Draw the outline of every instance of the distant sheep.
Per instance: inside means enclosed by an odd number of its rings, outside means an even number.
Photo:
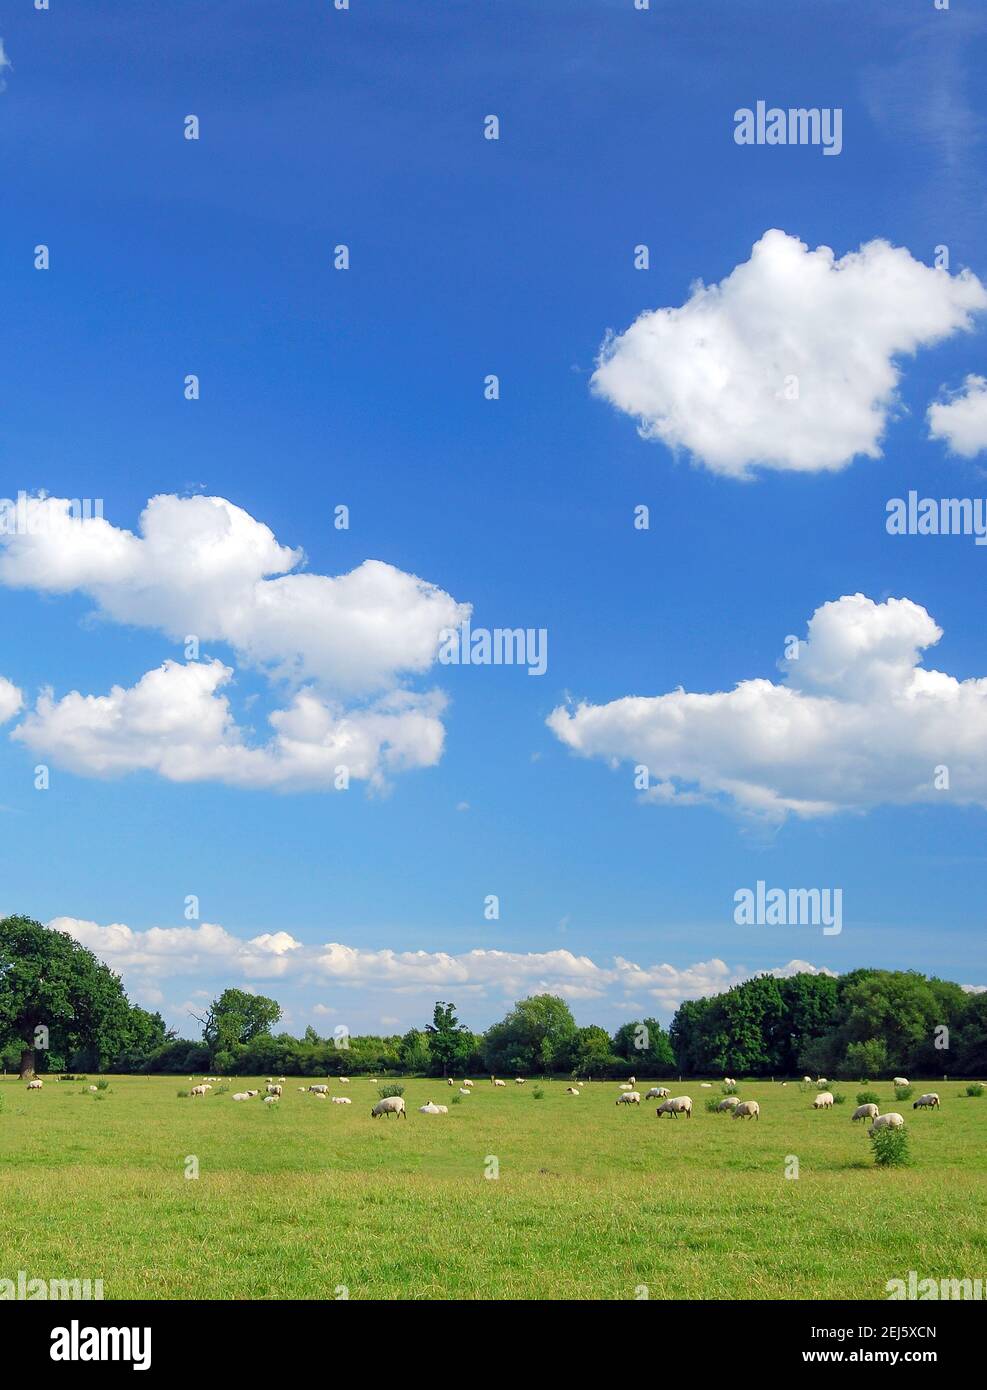
[[[425,1114],[448,1114],[448,1107],[444,1105],[438,1105],[429,1100],[426,1104],[419,1108],[419,1112]]]
[[[454,1085],[454,1081],[452,1077],[447,1078],[447,1084],[450,1088]]]
[[[729,1086],[736,1086],[737,1084],[736,1080],[732,1078],[726,1077],[723,1084]]]
[[[283,1088],[281,1084],[268,1084],[266,1088],[269,1095],[278,1097],[279,1099],[282,1094]]]
[[[340,1105],[347,1105],[351,1104],[350,1098],[346,1097],[332,1097],[332,1103]]]
[[[894,1077],[892,1080],[892,1084],[896,1087],[904,1087],[909,1085],[908,1079],[903,1077]]]
[[[659,1087],[652,1087],[646,1094],[645,1099],[665,1099],[671,1094],[667,1088]]]
[[[829,1084],[827,1078],[818,1077],[815,1084],[820,1087],[825,1087]]]
[[[743,1117],[748,1118],[752,1117],[759,1120],[760,1109],[758,1101],[741,1101],[733,1110],[733,1118]]]
[[[579,1096],[581,1091],[575,1087],[571,1086],[566,1089],[566,1095]]]
[[[700,1083],[700,1088],[708,1089],[712,1089],[712,1083]]]
[[[803,1078],[803,1084],[812,1084],[812,1078],[806,1074]]]
[[[232,1101],[244,1101],[251,1098],[250,1093],[248,1092],[237,1092],[232,1095]]]
[[[350,1078],[342,1076],[336,1079],[338,1080],[339,1084],[350,1084]]]
[[[43,1088],[43,1083],[41,1079],[36,1078],[28,1081],[26,1088],[28,1090],[39,1090]]]
[[[327,1092],[316,1092],[313,1097],[315,1099],[320,1099],[324,1101],[328,1099]]]
[[[465,1088],[459,1088],[459,1094],[467,1097],[471,1095],[471,1091]]]
[[[831,1092],[825,1091],[821,1091],[815,1098],[812,1104],[813,1109],[831,1108],[834,1104],[834,1098]]]
[[[727,1097],[720,1101],[716,1107],[717,1112],[723,1112],[731,1110],[740,1105],[740,1101],[739,1097],[734,1096]]]
[[[322,1084],[309,1085],[309,1092],[318,1094],[319,1093],[327,1093],[329,1089],[328,1085]]]
[[[506,1087],[506,1082],[503,1080],[494,1080],[492,1084],[495,1087],[501,1088]]]
[[[264,1097],[264,1105],[271,1105],[279,1102],[279,1097],[275,1095],[268,1095]]]
[[[858,1106],[851,1117],[851,1121],[855,1121],[867,1119],[872,1120],[876,1119],[879,1114],[879,1108],[877,1104],[873,1103],[867,1103]]]
[[[615,1105],[628,1104],[641,1104],[641,1098],[640,1093],[636,1091],[628,1091],[621,1094],[617,1099]]]
[[[926,1093],[918,1098],[913,1104],[913,1109],[922,1108],[940,1108],[940,1098],[938,1093]]]
[[[200,1084],[195,1086],[191,1089],[190,1096],[194,1098],[198,1096],[205,1096],[210,1088],[210,1087],[204,1084]]]
[[[881,1129],[886,1128],[900,1128],[904,1126],[904,1117],[900,1114],[896,1112],[889,1112],[876,1118],[867,1133],[872,1136]]]
[[[464,1079],[463,1086],[467,1088],[472,1088],[475,1084],[472,1080]]]
[[[382,1099],[372,1108],[371,1117],[387,1116],[394,1114],[407,1118],[405,1103],[403,1097],[393,1096]]]
[[[668,1114],[675,1118],[681,1113],[685,1114],[687,1118],[691,1118],[693,1105],[691,1098],[686,1096],[666,1099],[656,1112],[659,1120],[663,1114]]]

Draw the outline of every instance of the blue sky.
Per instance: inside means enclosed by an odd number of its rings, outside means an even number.
[[[64,750],[9,738],[43,689],[101,697],[184,655],[160,623],[118,621],[86,589],[4,584],[2,675],[22,692],[22,708],[0,732],[0,909],[77,921],[137,996],[188,1027],[187,1005],[244,981],[282,1000],[291,1027],[406,1028],[446,997],[478,1028],[535,987],[565,988],[580,1021],[612,1025],[647,1010],[665,1018],[684,993],[800,959],[818,968],[911,967],[983,985],[984,796],[908,797],[873,776],[829,814],[755,817],[729,800],[644,805],[632,786],[634,757],[576,756],[544,722],[568,698],[600,707],[624,697],[725,691],[757,677],[777,683],[785,639],[843,594],[911,600],[944,631],[924,663],[964,682],[987,673],[982,548],[967,536],[888,536],[884,504],[907,493],[982,498],[984,452],[966,457],[928,433],[927,406],[985,368],[984,315],[895,360],[902,370],[877,448],[824,471],[756,467],[746,481],[654,439],[589,385],[605,334],[731,275],[771,227],[842,256],[883,238],[928,267],[945,244],[951,269],[984,278],[984,21],[971,2],[736,6],[612,0],[331,3],[177,3],[150,15],[127,3],[54,4],[50,12],[3,6],[4,288],[7,332],[0,493],[102,498],[106,523],[133,533],[153,496],[223,497],[305,556],[303,572],[336,577],[377,559],[471,606],[473,625],[547,628],[549,669],[440,666],[394,677],[393,688],[447,695],[441,758],[388,778],[384,790],[247,787],[136,770],[107,779]],[[732,895],[756,882],[843,888],[843,931],[735,925]],[[843,109],[843,149],[737,146],[733,111],[757,103]],[[202,648],[235,671],[224,692],[246,740],[262,744],[293,693],[217,636]],[[207,950],[183,912],[188,894],[222,931]],[[883,752],[892,771],[916,741],[910,725]],[[959,715],[971,764],[985,745]],[[331,941],[353,949],[333,965],[319,949]],[[51,787],[34,789],[36,763],[51,765]],[[500,376],[500,400],[483,399],[486,374]],[[350,270],[332,268],[336,244],[350,247]],[[186,374],[199,375],[201,399],[183,399]],[[485,895],[500,896],[500,920],[484,920]],[[500,116],[500,140],[482,138],[487,114]],[[650,270],[633,268],[636,244],[650,246]],[[638,504],[651,508],[651,530],[632,527]],[[182,136],[187,113],[200,117],[199,141]],[[50,270],[34,269],[34,247],[50,247]],[[350,507],[350,530],[333,528],[336,505]]]

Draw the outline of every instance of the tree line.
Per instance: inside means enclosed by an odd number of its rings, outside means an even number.
[[[301,1038],[275,1030],[283,1014],[276,1000],[237,989],[223,990],[200,1020],[201,1038],[179,1038],[159,1014],[129,1003],[118,976],[75,939],[23,916],[0,919],[0,1066],[27,1076],[39,1072],[216,1073],[224,1075],[464,1074],[573,1075],[601,1078],[738,1075],[793,1076],[802,1072],[854,1079],[893,1074],[978,1076],[987,1073],[987,993],[971,994],[958,985],[912,971],[857,970],[839,977],[799,974],[783,980],[761,975],[716,996],[683,1002],[667,1030],[653,1017],[624,1023],[614,1034],[597,1025],[578,1026],[565,1000],[545,993],[519,1000],[500,1021],[478,1034],[459,1021],[454,1003],[437,1001],[430,1022],[400,1035],[351,1035],[343,1026],[323,1037],[310,1025]]]

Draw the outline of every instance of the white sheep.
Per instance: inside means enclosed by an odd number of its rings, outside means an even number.
[[[328,1099],[327,1092],[316,1092],[313,1097],[315,1099],[320,1099],[324,1101]]]
[[[467,1088],[472,1088],[475,1084],[472,1080],[464,1079],[463,1086]]]
[[[812,1084],[812,1080],[811,1076],[805,1075],[802,1080],[803,1080],[803,1084]]]
[[[581,1091],[575,1087],[571,1086],[566,1089],[566,1095],[579,1096]]]
[[[94,1085],[87,1086],[87,1091],[93,1094],[98,1093],[98,1087]]]
[[[629,1083],[620,1083],[620,1089],[623,1091],[630,1091],[635,1088]]]
[[[830,1108],[834,1106],[834,1098],[831,1092],[825,1091],[821,1091],[815,1098],[811,1107],[815,1109]]]
[[[827,1078],[822,1077],[818,1077],[815,1084],[819,1087],[825,1087],[829,1084]]]
[[[909,1085],[908,1079],[903,1077],[894,1077],[892,1080],[892,1085],[896,1087],[905,1087]]]
[[[329,1089],[328,1085],[324,1084],[313,1084],[308,1087],[309,1093],[327,1093]]]
[[[210,1087],[204,1084],[200,1084],[193,1087],[190,1093],[191,1097],[205,1096],[210,1088]]]
[[[679,1113],[683,1113],[690,1119],[692,1115],[693,1102],[689,1096],[680,1096],[673,1098],[666,1099],[656,1112],[659,1119],[663,1114],[668,1114],[675,1119]]]
[[[438,1105],[429,1100],[426,1104],[419,1108],[419,1112],[425,1114],[448,1114],[448,1107],[443,1105]]]
[[[459,1095],[468,1097],[472,1094],[470,1090],[465,1088],[459,1088]]]
[[[712,1089],[712,1083],[700,1083],[700,1088],[707,1089]]]
[[[636,1085],[636,1077],[631,1076],[628,1078],[628,1082],[632,1087]]]
[[[913,1109],[922,1108],[940,1108],[940,1098],[938,1093],[926,1093],[919,1097],[913,1104]]]
[[[718,1112],[723,1112],[731,1110],[740,1105],[740,1097],[732,1096],[725,1098],[719,1102],[716,1108]]]
[[[515,1081],[515,1085],[525,1085],[525,1078],[517,1077],[516,1076]]]
[[[279,1099],[282,1094],[283,1088],[281,1084],[268,1084],[266,1088],[269,1095],[278,1097]]]
[[[394,1114],[407,1118],[405,1103],[403,1097],[393,1096],[382,1099],[375,1104],[371,1112],[371,1117]]]
[[[454,1084],[454,1080],[451,1076],[447,1080],[447,1085],[451,1088]]]
[[[736,1086],[737,1084],[736,1079],[726,1077],[723,1084],[729,1086]]]
[[[733,1118],[743,1117],[759,1119],[760,1110],[758,1101],[741,1101],[733,1110]]]
[[[246,1093],[249,1098],[253,1098],[259,1095],[259,1090],[254,1089],[252,1090],[248,1090]]]
[[[883,1128],[900,1128],[904,1126],[904,1117],[900,1114],[896,1112],[889,1112],[876,1118],[868,1130],[868,1134],[872,1136],[878,1131]]]
[[[665,1099],[671,1094],[667,1088],[659,1087],[653,1087],[645,1094],[645,1099]]]
[[[877,1104],[873,1103],[865,1103],[857,1107],[851,1117],[851,1121],[855,1121],[867,1119],[872,1120],[876,1119],[879,1114],[879,1108]]]
[[[271,1105],[279,1102],[279,1097],[275,1095],[268,1095],[264,1097],[264,1105]]]
[[[251,1098],[249,1092],[237,1092],[232,1095],[232,1101],[244,1101]]]
[[[498,1088],[502,1088],[506,1087],[506,1082],[503,1080],[493,1080],[493,1086]]]
[[[641,1098],[640,1093],[636,1091],[626,1091],[621,1094],[615,1102],[616,1105],[627,1104],[641,1104]]]
[[[351,1104],[350,1098],[346,1097],[332,1097],[332,1103],[336,1104],[345,1105]]]
[[[26,1090],[39,1090],[43,1088],[43,1084],[42,1080],[38,1078],[34,1078],[27,1083]]]

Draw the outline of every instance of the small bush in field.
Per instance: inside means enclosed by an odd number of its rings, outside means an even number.
[[[405,1088],[403,1085],[396,1083],[389,1083],[378,1088],[378,1095],[383,1099],[403,1096]]]
[[[979,1082],[974,1082],[967,1085],[965,1094],[969,1097],[981,1097],[984,1093],[984,1086]]]
[[[714,1113],[716,1112],[720,1102],[718,1098],[714,1097],[708,1097],[705,1102],[705,1108],[707,1112]]]
[[[458,1095],[453,1095],[450,1099],[450,1104],[457,1105],[462,1103],[462,1097]]]
[[[880,1166],[899,1167],[907,1165],[910,1161],[907,1133],[904,1127],[894,1128],[886,1127],[877,1131],[870,1139],[875,1163]]]
[[[846,1097],[844,1093],[840,1092],[833,1092],[833,1101],[834,1105],[843,1105],[846,1101]]]
[[[900,1086],[895,1087],[895,1099],[899,1101],[904,1101],[910,1099],[914,1092],[914,1088],[910,1085]]]
[[[879,1104],[879,1096],[874,1091],[868,1090],[862,1090],[856,1094],[856,1101],[858,1105],[862,1105],[870,1103]]]
[[[723,1096],[738,1095],[737,1087],[734,1085],[727,1086],[725,1085],[721,1087],[721,1089]]]
[[[178,1098],[188,1098],[190,1093],[187,1089],[179,1089],[177,1093]]]
[[[540,1100],[544,1098],[545,1093],[543,1089],[539,1087],[534,1087],[531,1093],[534,1100]]]
[[[105,1079],[101,1079],[95,1083],[99,1092],[105,1092],[109,1087],[109,1081]]]

